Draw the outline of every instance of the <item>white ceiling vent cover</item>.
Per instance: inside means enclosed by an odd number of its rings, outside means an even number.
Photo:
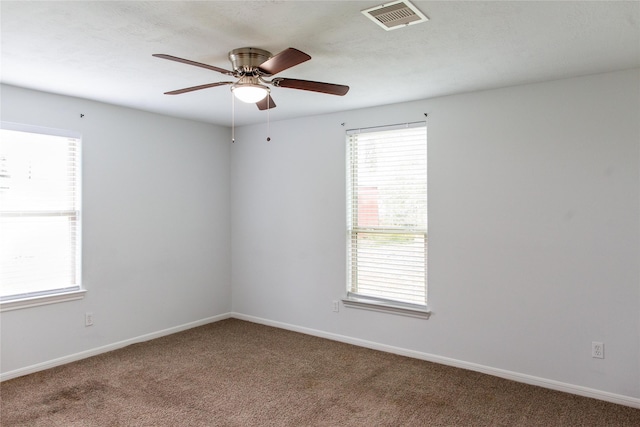
[[[366,16],[387,31],[427,21],[429,19],[407,0],[399,0],[387,3],[360,11]]]

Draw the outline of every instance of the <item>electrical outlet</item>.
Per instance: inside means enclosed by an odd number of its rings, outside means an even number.
[[[86,312],[85,315],[85,325],[86,327],[91,326],[94,324],[93,313],[91,312]]]
[[[334,300],[333,302],[332,309],[333,312],[339,312],[339,302],[338,300]]]
[[[604,343],[600,342],[592,342],[592,357],[595,358],[604,359]]]

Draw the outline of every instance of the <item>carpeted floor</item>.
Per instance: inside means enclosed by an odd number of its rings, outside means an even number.
[[[230,319],[136,345],[45,371],[3,382],[0,386],[2,426],[342,426],[640,426],[640,410],[518,383],[482,374],[367,349],[234,319]]]

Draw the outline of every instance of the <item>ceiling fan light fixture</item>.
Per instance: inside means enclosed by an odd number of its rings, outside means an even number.
[[[288,48],[275,55],[262,49],[246,47],[233,50],[229,52],[229,59],[233,67],[233,71],[194,61],[165,54],[154,54],[153,56],[215,71],[238,79],[235,83],[231,81],[226,81],[206,84],[165,92],[166,95],[175,95],[229,84],[232,92],[232,101],[236,98],[245,103],[254,103],[259,110],[268,110],[277,106],[271,97],[269,85],[273,86],[342,96],[349,91],[349,86],[313,81],[278,77],[270,80],[265,79],[311,59],[309,55],[294,48]]]
[[[264,99],[269,94],[270,90],[267,86],[259,84],[251,83],[245,83],[239,82],[231,86],[231,90],[236,98],[241,101],[247,103],[255,103],[260,101]]]

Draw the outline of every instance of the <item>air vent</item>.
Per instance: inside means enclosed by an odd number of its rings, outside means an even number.
[[[412,4],[405,0],[394,1],[360,11],[366,16],[387,31],[427,21],[429,19]]]

